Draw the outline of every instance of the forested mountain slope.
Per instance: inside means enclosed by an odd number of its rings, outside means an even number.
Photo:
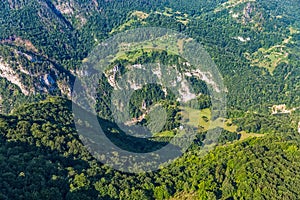
[[[143,26],[155,26],[169,28],[183,33],[201,42],[215,61],[224,77],[228,89],[229,105],[235,109],[247,110],[251,108],[255,110],[265,110],[273,104],[285,103],[290,106],[299,106],[297,76],[299,31],[298,16],[299,4],[295,1],[238,1],[193,1],[189,2],[183,1],[176,3],[170,0],[166,1],[106,1],[49,1],[29,0],[25,1],[1,1],[1,63],[2,77],[11,82],[11,78],[24,95],[39,93],[69,95],[73,79],[82,61],[96,44],[113,34],[131,28]],[[141,19],[137,13],[144,15]],[[1,97],[6,98],[3,92]]]
[[[298,199],[300,192],[297,186],[300,181],[300,137],[297,128],[300,117],[300,64],[299,60],[300,30],[300,1],[270,0],[120,0],[1,0],[0,5],[0,181],[0,199]],[[82,65],[95,47],[107,39],[125,31],[142,27],[158,27],[180,32],[200,43],[208,53],[220,71],[227,89],[226,116],[222,118],[213,118],[211,112],[212,108],[211,97],[204,80],[189,79],[194,90],[200,94],[198,99],[200,106],[195,108],[192,104],[180,105],[172,95],[165,95],[165,89],[154,84],[142,88],[136,91],[130,101],[130,116],[141,125],[147,125],[149,116],[143,107],[144,101],[152,105],[159,104],[167,110],[166,123],[162,131],[154,134],[148,138],[139,138],[128,135],[118,128],[113,119],[109,106],[111,94],[115,88],[106,76],[99,81],[96,109],[99,123],[103,126],[106,137],[124,149],[138,153],[152,151],[165,145],[177,134],[180,127],[180,120],[186,120],[185,112],[189,111],[192,117],[201,118],[188,122],[197,132],[197,136],[187,151],[170,165],[153,172],[134,174],[118,171],[101,163],[91,155],[80,139],[80,133],[76,130],[72,110],[71,94],[75,78],[82,74]],[[170,63],[178,68],[184,66],[177,56],[167,51],[146,51],[140,50],[114,60],[114,64],[124,71],[139,62]],[[215,148],[203,156],[203,141],[206,137],[210,121],[215,124],[214,128],[222,131]],[[282,113],[271,114],[272,108],[282,107]],[[88,125],[87,121],[79,122]]]
[[[187,198],[192,199],[282,199],[297,199],[299,192],[297,186],[299,182],[299,164],[298,160],[300,155],[298,134],[277,133],[263,138],[254,138],[218,147],[203,157],[198,153],[201,147],[197,141],[186,154],[171,165],[159,171],[135,175],[116,171],[97,162],[82,145],[73,126],[72,117],[70,110],[70,102],[62,99],[49,99],[43,102],[25,106],[16,110],[9,116],[1,116],[0,122],[1,142],[1,173],[0,178],[2,183],[1,192],[1,199],[103,199],[164,199],[173,197],[177,199]]]

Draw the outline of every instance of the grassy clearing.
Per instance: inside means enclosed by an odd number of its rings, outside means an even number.
[[[192,39],[180,40],[172,37],[168,37],[167,35],[160,38],[156,38],[155,40],[151,41],[146,41],[138,43],[123,43],[119,45],[119,50],[117,54],[111,57],[110,61],[113,62],[114,60],[121,59],[126,59],[130,61],[134,61],[135,60],[140,56],[142,55],[142,51],[139,51],[143,49],[144,52],[150,52],[154,50],[163,50],[168,52],[169,53],[177,55],[182,51],[183,51],[184,46],[184,42],[190,42],[191,40]],[[127,54],[127,52],[134,52],[132,51],[137,51],[137,53],[133,54]]]
[[[169,17],[172,17],[176,19],[176,21],[177,21],[185,25],[186,25],[190,22],[188,14],[177,11],[175,12],[170,8],[165,7],[165,10],[161,12],[157,11],[154,13],[159,14]]]
[[[173,16],[173,12],[172,8],[169,8],[165,7],[165,9],[163,13],[162,14],[166,16],[171,17]]]
[[[299,31],[293,27],[289,27],[290,33],[291,34],[280,43],[282,44],[278,44],[271,47],[269,49],[261,48],[256,52],[251,55],[247,53],[245,53],[245,57],[249,60],[251,61],[251,65],[266,68],[272,74],[273,72],[280,63],[284,63],[288,64],[289,62],[288,57],[290,53],[290,49],[288,49],[286,45],[290,43],[292,43],[293,35],[299,33]]]
[[[113,29],[111,29],[113,30],[109,33],[112,34],[116,32],[121,32],[125,30],[127,28],[131,26],[135,23],[137,22],[141,22],[143,24],[147,23],[142,20],[144,20],[149,17],[149,14],[141,11],[135,11],[130,15],[130,19],[124,23],[117,27]]]
[[[300,33],[300,31],[293,27],[289,27],[290,33],[291,35]]]
[[[175,135],[176,134],[172,131],[165,131],[163,132],[159,132],[161,133],[154,134],[154,137],[174,137]]]
[[[142,20],[143,20],[149,17],[149,14],[141,11],[134,11],[131,15],[131,16],[135,16]]]
[[[211,119],[211,113],[209,109],[205,109],[201,110],[194,109],[187,107],[181,107],[180,109],[182,110],[181,114],[183,118],[183,121],[187,123],[186,124],[190,126],[197,127],[197,128],[200,126],[204,127],[204,130],[208,130],[210,122],[209,124],[210,117]],[[204,118],[205,117],[209,120],[205,122]]]
[[[250,56],[246,54],[246,58],[251,61],[252,66],[256,66],[266,68],[272,74],[273,72],[280,63],[284,63],[288,64],[289,63],[288,58],[289,53],[288,52],[285,47],[286,46],[273,46],[272,48],[266,49],[262,48],[257,51],[259,52],[256,52]]]
[[[219,118],[213,121],[211,121],[211,113],[210,109],[207,109],[199,110],[186,107],[181,107],[182,111],[183,120],[187,121],[187,124],[191,126],[197,127],[202,126],[204,131],[211,129],[213,129],[219,127],[231,132],[236,132],[237,128],[239,128],[235,125],[232,125],[232,120],[230,119],[225,119]],[[246,131],[242,131],[238,133],[242,135],[241,136],[240,140],[242,140],[246,139],[250,137],[261,137],[265,134],[249,133],[244,132]]]
[[[116,28],[113,28],[111,32],[109,33],[112,34],[116,32],[120,32],[124,31],[127,27],[129,27],[134,23],[138,21],[134,19],[130,19],[130,20],[122,24]]]
[[[286,39],[281,43],[283,44],[273,46],[268,49],[262,48],[261,47],[258,51],[251,55],[249,54],[245,54],[246,58],[251,61],[251,65],[254,66],[263,67],[269,70],[269,71],[272,75],[273,72],[280,63],[284,63],[288,64],[289,63],[288,59],[289,51],[286,47],[286,44],[289,43],[292,38],[290,35],[290,37]]]

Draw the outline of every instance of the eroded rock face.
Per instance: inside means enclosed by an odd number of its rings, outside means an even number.
[[[25,85],[24,85],[19,77],[19,75],[14,71],[5,63],[0,58],[0,77],[7,79],[10,82],[18,86],[24,95],[29,95],[30,92]]]
[[[48,87],[49,85],[49,87],[54,85],[55,83],[55,81],[53,77],[49,74],[45,74],[43,77],[43,81]]]
[[[202,94],[196,94],[191,88],[190,84],[186,79],[186,77],[194,77],[199,80],[205,81],[209,85],[217,92],[220,92],[221,90],[216,82],[214,82],[212,73],[207,72],[203,72],[200,70],[186,69],[181,72],[176,69],[176,66],[170,66],[166,68],[166,66],[163,70],[158,62],[155,66],[152,66],[151,71],[147,71],[146,67],[139,64],[134,64],[125,67],[129,70],[137,70],[141,73],[152,74],[154,79],[158,81],[155,83],[162,85],[162,88],[167,96],[167,89],[163,83],[167,80],[164,80],[167,76],[172,79],[166,81],[179,92],[179,97],[178,101],[187,102],[201,95]],[[125,76],[126,85],[127,89],[134,90],[142,89],[146,82],[140,82],[133,78],[129,78],[125,75],[124,77],[117,71],[118,67],[116,66],[111,69],[106,71],[105,75],[110,86],[116,90],[123,89],[124,85],[119,85],[118,78],[124,78]],[[167,72],[173,71],[171,74],[164,74]],[[186,63],[187,66],[191,64]],[[84,74],[83,72],[80,74]]]
[[[29,0],[7,0],[8,3],[11,10],[12,9],[17,10],[23,8],[27,3],[28,5]]]
[[[74,8],[74,3],[69,2],[71,1],[67,1],[57,0],[59,1],[55,2],[56,8],[58,10],[63,14],[67,15],[71,15],[74,14],[75,9]]]
[[[13,35],[9,37],[0,41],[1,44],[7,44],[16,46],[20,47],[24,47],[27,50],[32,52],[36,52],[37,54],[38,50],[34,45],[33,45],[31,41],[24,39],[15,35]]]
[[[53,66],[50,62],[46,61],[39,61],[32,58],[31,56],[18,51],[12,51],[16,60],[11,60],[0,55],[0,76],[18,87],[23,94],[27,96],[39,93],[50,94],[62,94],[67,96],[71,96],[70,93],[71,89],[70,88],[69,77],[60,75],[61,72]],[[20,60],[17,58],[21,58]],[[43,68],[40,67],[43,66]]]
[[[75,18],[77,22],[76,24],[71,24],[76,28],[80,28],[86,24],[88,20],[87,19],[91,12],[98,11],[100,11],[98,2],[95,0],[84,2],[73,0],[66,1],[60,0],[55,0],[57,1],[53,1],[53,4],[57,10],[58,11],[68,19]],[[72,19],[68,21],[72,22]]]

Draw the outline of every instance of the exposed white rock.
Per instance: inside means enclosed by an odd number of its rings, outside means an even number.
[[[115,88],[116,86],[115,79],[114,75],[108,75],[107,78],[108,82],[111,86]]]
[[[188,67],[192,66],[191,65],[189,62],[185,62],[182,64]]]
[[[177,77],[177,82],[182,82],[183,79],[181,74],[178,74]]]
[[[143,85],[139,84],[138,84],[134,81],[128,81],[130,85],[130,88],[134,90],[137,90],[142,89]]]
[[[46,85],[49,86],[53,85],[55,82],[55,81],[50,74],[46,74],[43,76],[43,80]]]
[[[185,72],[185,76],[190,77],[192,77],[192,74],[189,72]]]
[[[160,66],[160,64],[159,64],[156,66],[158,67],[152,70],[153,74],[155,74],[160,80],[162,78],[162,74]]]
[[[12,70],[7,64],[3,63],[3,60],[0,59],[0,77],[7,79],[10,82],[18,86],[21,90],[24,95],[29,95],[29,92],[23,84],[20,79],[17,73]]]
[[[141,69],[143,69],[143,66],[140,64],[135,64],[131,66],[134,68]]]
[[[244,38],[240,36],[239,36],[234,39],[236,39],[242,42],[247,42],[251,40],[250,37]]]
[[[194,76],[194,77],[204,81],[206,84],[211,86],[217,93],[221,90],[217,84],[214,80],[211,72],[203,72],[199,69],[191,70],[187,70],[182,73],[177,70],[176,66],[169,66],[168,70],[164,71],[159,64],[151,69],[152,74],[157,77],[156,82],[157,84],[161,84],[163,91],[167,94],[166,88],[175,88],[179,95],[178,100],[183,102],[187,102],[193,99],[198,98],[196,97],[202,94],[196,94],[192,91],[191,86],[188,81],[184,79],[185,76],[190,77]],[[126,82],[126,88],[134,90],[142,89],[145,83],[134,79],[138,78],[135,75],[134,78],[124,77]],[[116,90],[121,89],[116,82],[115,77],[112,69],[105,74],[107,78],[110,85]],[[137,65],[132,65],[127,68],[133,70],[135,69],[141,70],[141,73],[148,71],[142,67],[142,65],[136,64]],[[163,80],[163,78],[167,78],[167,80]],[[168,81],[167,83],[164,81]]]
[[[216,91],[216,92],[220,92],[220,88],[217,85],[213,80],[212,75],[210,72],[201,72],[200,69],[196,69],[198,70],[193,70],[190,72],[185,72],[185,75],[188,76],[191,74],[206,82],[206,84],[208,84],[212,86]]]
[[[233,18],[238,18],[239,17],[239,13],[235,13],[233,14],[232,15]]]
[[[74,10],[73,6],[71,6],[70,2],[69,2],[58,0],[58,3],[56,5],[56,9],[60,11],[63,14],[74,14]]]
[[[184,81],[181,81],[181,86],[179,90],[180,97],[181,95],[180,101],[185,102],[187,102],[191,100],[196,98],[197,96],[193,93],[190,91],[188,82],[186,80],[182,80]]]

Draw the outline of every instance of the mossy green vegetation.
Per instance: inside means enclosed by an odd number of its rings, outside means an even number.
[[[124,149],[138,153],[154,150],[165,145],[177,134],[179,120],[187,120],[187,124],[198,129],[197,137],[187,152],[170,165],[153,172],[138,174],[130,174],[115,170],[97,161],[83,145],[75,128],[69,100],[56,97],[46,98],[50,95],[62,95],[57,87],[51,92],[37,93],[26,96],[21,89],[4,78],[0,78],[0,104],[1,111],[0,120],[0,199],[167,199],[298,199],[300,195],[299,185],[300,181],[300,138],[297,128],[300,119],[299,109],[289,115],[271,115],[270,109],[273,105],[286,104],[288,108],[298,108],[300,104],[299,81],[300,10],[299,1],[246,0],[217,0],[195,1],[159,0],[143,1],[129,0],[123,1],[89,0],[48,0],[44,1],[32,0],[15,1],[5,0],[0,2],[0,60],[8,66],[28,89],[40,88],[38,75],[48,73],[57,74],[56,81],[63,81],[67,84],[72,84],[74,79],[73,75],[80,72],[82,63],[94,47],[106,39],[119,32],[140,27],[157,27],[171,29],[182,33],[202,44],[218,67],[228,90],[227,101],[228,117],[211,120],[209,94],[205,92],[204,82],[194,82],[194,88],[205,94],[201,100],[202,104],[201,108],[192,108],[187,105],[178,106],[173,98],[166,98],[161,95],[159,86],[154,86],[144,91],[138,90],[132,99],[132,117],[138,118],[142,113],[140,109],[142,98],[155,99],[154,105],[164,105],[168,112],[168,127],[149,138],[141,139],[126,135],[112,122],[109,96],[113,89],[104,75],[99,83],[97,104],[96,108],[99,120],[110,140]],[[187,40],[168,41],[165,37],[157,41],[140,44],[123,44],[119,46],[120,51],[111,57],[113,64],[120,64],[124,69],[131,64],[161,61],[173,65],[181,64],[176,56]],[[202,142],[209,127],[223,129],[216,146],[211,143],[211,151],[204,155]],[[126,45],[136,45],[137,51],[125,52]],[[156,45],[165,46],[168,51],[152,51]],[[153,91],[153,96],[147,95],[147,91]],[[170,43],[177,48],[168,49]],[[147,118],[141,124],[147,124]],[[23,71],[33,73],[28,75]]]
[[[71,102],[67,100],[58,98],[52,98],[42,102],[26,105],[14,110],[10,116],[0,116],[0,125],[1,141],[0,155],[2,172],[0,178],[2,182],[1,193],[1,199],[16,199],[20,198],[29,199],[39,198],[54,199],[71,199],[75,198],[94,199],[142,199],[163,199],[167,198],[182,199],[183,197],[199,199],[210,198],[218,199],[231,198],[235,199],[263,197],[267,199],[280,199],[285,198],[296,199],[300,192],[296,186],[300,181],[298,161],[300,157],[299,134],[295,131],[291,133],[279,132],[260,138],[253,138],[231,143],[225,142],[238,137],[227,132],[220,140],[220,145],[204,156],[200,155],[202,146],[197,142],[180,158],[170,165],[155,172],[141,174],[137,175],[120,172],[103,165],[93,158],[81,143],[74,127],[70,108]],[[171,132],[164,132],[165,135],[170,136]],[[136,144],[134,148],[140,148]]]

